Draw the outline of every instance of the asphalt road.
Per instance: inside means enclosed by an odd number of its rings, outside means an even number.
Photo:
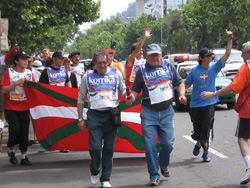
[[[225,105],[217,105],[216,110],[214,129],[215,131],[215,137],[210,147],[210,153],[211,163],[202,163],[201,153],[198,157],[192,155],[194,143],[190,137],[192,126],[188,112],[176,112],[175,117],[176,136],[175,147],[171,155],[171,161],[170,166],[171,176],[168,178],[161,177],[161,184],[157,187],[186,188],[201,188],[209,187],[213,188],[244,187],[250,187],[250,185],[240,187],[239,183],[245,172],[245,164],[241,156],[237,142],[237,138],[234,136],[238,117],[234,110],[228,110]],[[85,188],[100,187],[100,182],[96,186],[92,186],[89,181],[89,166],[90,158],[87,151],[77,152],[61,153],[57,151],[53,152],[46,151],[37,144],[29,147],[29,158],[34,164],[29,167],[18,165],[14,166],[10,164],[8,160],[6,144],[7,140],[7,129],[5,128],[3,144],[3,151],[0,155],[0,188],[70,188]],[[147,170],[146,162],[144,154],[114,153],[114,165],[111,180],[112,187],[123,188],[137,188],[148,187],[149,176]],[[20,159],[20,153],[17,151],[17,158]]]

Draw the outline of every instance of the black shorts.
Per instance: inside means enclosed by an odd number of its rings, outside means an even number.
[[[235,136],[239,138],[243,138],[250,139],[250,119],[243,118],[239,118],[237,125]]]

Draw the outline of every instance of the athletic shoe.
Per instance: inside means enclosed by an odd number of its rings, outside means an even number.
[[[250,182],[250,169],[246,169],[246,172],[240,183],[242,185],[246,184]]]
[[[27,166],[31,166],[32,165],[31,160],[30,162],[27,156],[23,159],[21,159],[21,165]]]
[[[90,177],[90,181],[92,185],[96,185],[99,179],[99,174],[95,175],[91,175]]]
[[[169,167],[163,168],[161,166],[160,170],[161,168],[161,174],[165,177],[169,177],[170,176],[170,172],[168,168]]]
[[[210,157],[207,155],[209,154],[203,153],[202,158],[203,158],[203,162],[210,162]]]
[[[193,155],[196,156],[198,156],[200,152],[200,148],[202,147],[199,147],[196,143],[193,150]]]
[[[10,160],[10,163],[15,165],[18,164],[18,161],[16,157],[15,158],[15,153],[13,152],[8,152],[8,156],[10,157],[9,162]]]
[[[158,186],[160,183],[160,179],[154,178],[156,179],[150,179],[149,184],[151,186]]]
[[[105,181],[101,183],[103,188],[111,188],[111,185],[109,181]]]

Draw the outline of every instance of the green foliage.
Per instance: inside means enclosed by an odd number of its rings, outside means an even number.
[[[144,35],[146,27],[152,28],[153,36],[148,39],[143,47],[150,43],[160,43],[160,28],[161,24],[160,20],[157,20],[153,17],[149,15],[144,14],[136,20],[131,19],[130,23],[124,25],[121,20],[117,17],[112,20],[102,21],[94,25],[92,29],[89,29],[86,33],[82,33],[77,37],[75,42],[70,46],[66,48],[69,52],[75,51],[76,50],[81,52],[80,58],[83,59],[92,58],[92,56],[97,49],[105,49],[110,48],[111,40],[116,42],[115,54],[115,58],[120,59],[126,59],[130,52],[130,46],[134,43],[140,41]]]
[[[58,50],[62,50],[67,43],[69,41],[73,40],[74,36],[79,30],[78,25],[84,22],[94,21],[99,17],[100,5],[100,1],[96,2],[89,0],[24,0],[20,1],[14,0],[9,0],[7,1],[1,1],[0,5],[2,17],[9,19],[9,42],[12,47],[17,44],[19,48],[24,50],[28,53],[39,53],[43,48],[48,47],[51,51]]]
[[[143,14],[143,15],[135,20],[131,19],[129,23],[123,24],[121,20],[117,17],[112,20],[102,21],[96,24],[85,33],[80,33],[75,42],[66,49],[70,52],[77,50],[81,52],[81,58],[91,58],[96,49],[103,49],[110,48],[111,41],[116,41],[115,56],[116,59],[126,59],[130,52],[130,47],[132,44],[141,40],[147,27],[152,28],[152,36],[145,41],[144,48],[144,52],[147,45],[151,43],[155,43],[162,44],[163,55],[170,53],[186,52],[193,53],[198,53],[201,47],[215,48],[220,47],[227,39],[225,32],[225,28],[234,32],[234,47],[239,48],[241,44],[249,40],[250,35],[247,29],[250,28],[250,0],[190,0],[184,5],[182,10],[168,10],[168,14],[164,18],[156,20],[153,16]]]
[[[207,47],[220,47],[220,44],[226,40],[227,40],[227,36],[225,34],[225,29],[233,31],[234,35],[235,47],[237,47],[244,42],[249,40],[249,36],[247,28],[249,28],[250,24],[250,15],[249,11],[250,5],[250,0],[219,0],[190,0],[184,7],[183,12],[182,10],[184,20],[183,24],[191,30],[198,29],[200,34],[200,39],[198,42],[198,46],[201,47],[205,42]]]

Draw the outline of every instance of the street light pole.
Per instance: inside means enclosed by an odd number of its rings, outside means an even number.
[[[106,33],[112,34],[111,35],[111,40],[110,47],[112,45],[113,41],[113,34],[111,32],[107,31],[103,31],[99,34]]]
[[[161,6],[162,4],[161,8],[162,6],[161,13],[161,47],[162,45],[162,38],[163,36],[162,29],[163,15],[163,0],[161,0],[162,2]]]

